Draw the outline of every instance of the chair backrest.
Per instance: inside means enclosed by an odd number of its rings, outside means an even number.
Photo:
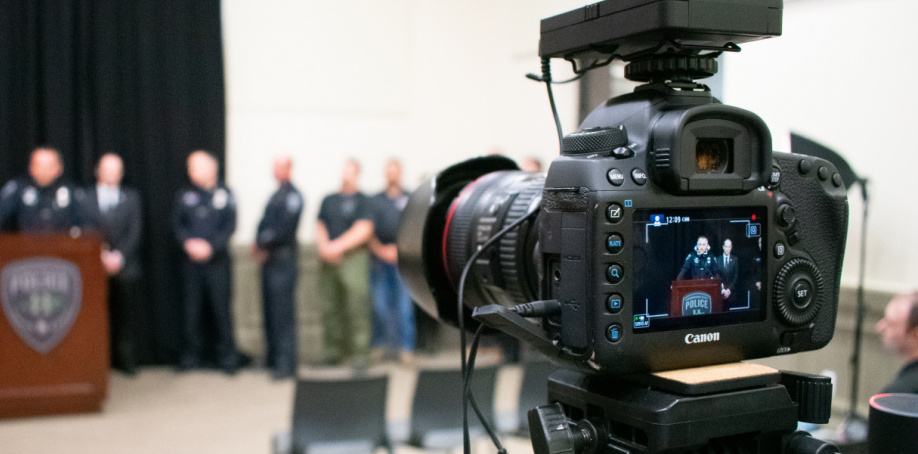
[[[518,432],[529,434],[528,415],[529,410],[535,407],[548,404],[547,381],[551,373],[557,369],[557,366],[546,359],[525,362],[522,366],[522,375],[520,391],[518,403]]]
[[[297,381],[296,386],[291,436],[295,453],[323,451],[354,452],[354,447],[364,447],[371,451],[378,446],[389,446],[386,430],[386,401],[388,382],[388,375],[378,375],[342,378],[302,378]],[[333,448],[336,446],[346,449],[312,449],[317,447]]]
[[[450,369],[421,369],[418,375],[411,416],[411,443],[423,447],[444,447],[448,444],[454,444],[455,436],[432,436],[439,440],[451,440],[442,442],[430,442],[432,434],[460,434],[459,443],[461,445],[462,413],[462,376],[460,368]],[[472,376],[471,390],[479,407],[490,424],[494,424],[494,395],[498,365],[477,366]],[[482,426],[470,405],[469,408],[469,428],[480,432]]]

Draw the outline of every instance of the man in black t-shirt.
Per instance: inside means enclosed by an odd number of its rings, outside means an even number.
[[[897,294],[888,304],[885,310],[883,318],[877,322],[876,328],[885,347],[906,358],[907,363],[900,371],[894,380],[883,389],[881,393],[918,393],[918,292]]]
[[[349,354],[352,359],[352,365],[358,369],[368,366],[370,343],[370,315],[368,281],[368,255],[366,245],[373,233],[372,212],[369,198],[359,191],[358,183],[360,167],[356,160],[350,159],[344,163],[340,192],[326,196],[321,204],[315,235],[320,259],[319,284],[324,326],[324,362],[329,365],[338,364]]]
[[[401,363],[410,363],[413,358],[415,339],[415,326],[414,311],[410,295],[398,272],[396,240],[400,218],[407,204],[410,194],[403,190],[401,183],[401,163],[393,159],[388,162],[385,169],[386,189],[373,197],[374,217],[373,215],[374,235],[369,244],[373,255],[370,272],[374,311],[372,345],[375,355],[387,356],[397,354]]]

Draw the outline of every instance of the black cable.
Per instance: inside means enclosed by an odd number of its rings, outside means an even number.
[[[563,134],[562,128],[557,109],[553,95],[550,62],[550,58],[542,58],[542,63],[541,67],[542,73],[542,78],[545,83],[550,104],[552,114],[555,124],[559,142],[559,154],[562,150]]]
[[[465,396],[467,396],[468,400],[499,453],[506,453],[506,449],[502,445],[496,433],[493,429],[478,405],[471,388],[472,378],[475,362],[480,341],[485,325],[483,324],[477,329],[470,349],[467,375],[463,376],[464,384]]]
[[[550,66],[550,59],[544,56],[541,60],[541,69],[542,75],[538,76],[530,73],[526,75],[526,77],[536,81],[545,82],[552,113],[555,124],[559,142],[559,151],[560,153],[563,137],[563,133],[559,117],[553,96],[552,85],[554,83],[567,83],[579,79],[583,74],[579,74],[570,80],[561,82],[553,82],[552,80]]]
[[[505,227],[496,234],[487,240],[467,261],[463,269],[459,283],[457,303],[458,321],[460,333],[461,359],[461,373],[464,378],[467,374],[467,363],[465,353],[466,343],[463,306],[464,308],[464,289],[466,280],[469,272],[472,266],[478,257],[509,232],[519,226],[538,212],[539,208],[537,205],[524,215],[512,223]],[[468,407],[467,395],[465,391],[466,383],[463,386],[462,409],[463,431],[463,440],[464,454],[470,454],[471,449],[469,432],[467,407]]]

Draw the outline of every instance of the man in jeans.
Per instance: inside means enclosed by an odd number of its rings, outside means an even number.
[[[374,314],[372,345],[374,360],[397,355],[402,364],[410,364],[413,359],[415,336],[414,311],[409,293],[398,272],[396,240],[400,218],[407,204],[410,194],[404,191],[401,184],[402,171],[400,162],[393,159],[388,162],[385,169],[386,189],[373,197],[374,217],[374,235],[369,244],[373,255],[370,271]]]

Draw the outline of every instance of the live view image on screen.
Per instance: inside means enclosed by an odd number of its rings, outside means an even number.
[[[763,244],[766,207],[730,207],[724,208],[635,210],[633,258],[635,282],[632,295],[635,333],[703,327],[764,320],[765,255]]]

